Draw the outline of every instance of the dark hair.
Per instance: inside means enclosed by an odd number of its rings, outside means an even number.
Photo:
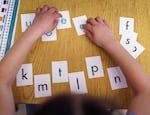
[[[86,96],[72,95],[64,94],[66,95],[62,95],[58,96],[52,98],[36,110],[32,115],[112,115],[110,111],[109,111],[101,105],[97,99],[91,98]]]

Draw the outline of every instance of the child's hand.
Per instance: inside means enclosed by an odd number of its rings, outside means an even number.
[[[35,19],[34,20],[32,26],[33,27],[38,30],[40,36],[41,35],[42,35],[51,31],[57,26],[58,22],[58,17],[59,19],[62,15],[59,13],[58,12],[56,8],[54,7],[50,7],[46,5],[45,4],[43,8],[37,8],[36,13]]]
[[[115,40],[114,36],[109,26],[106,21],[101,19],[100,17],[96,17],[95,19],[93,18],[91,18],[87,20],[87,24],[84,25],[85,32],[88,37],[97,45],[103,48],[105,48],[105,46],[112,43],[112,41],[116,41]]]

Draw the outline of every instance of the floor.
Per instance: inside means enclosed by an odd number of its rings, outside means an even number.
[[[16,115],[27,115],[26,112],[25,104],[19,104],[18,107],[18,112],[17,110]]]
[[[18,107],[18,112],[17,110],[16,115],[27,115],[25,105],[23,104],[19,104]],[[113,114],[114,115],[126,115],[127,110],[125,109],[118,109],[114,111]]]

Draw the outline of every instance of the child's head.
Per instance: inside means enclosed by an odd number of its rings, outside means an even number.
[[[40,107],[33,115],[113,115],[108,110],[101,106],[102,104],[101,105],[97,99],[95,99],[83,96],[71,95],[60,95],[62,96],[58,96],[53,98]]]

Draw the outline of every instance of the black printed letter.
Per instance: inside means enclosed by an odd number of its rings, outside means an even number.
[[[24,69],[22,67],[22,80],[27,79],[26,75],[28,74],[26,73],[24,73]]]
[[[128,26],[129,21],[127,21],[126,24],[126,30],[128,30],[129,24]]]
[[[128,38],[127,37],[126,41],[127,39],[126,44],[130,44],[130,39]]]
[[[91,67],[92,71],[92,75],[94,76],[94,72],[97,72],[98,71],[98,67],[97,66],[93,66]]]
[[[136,52],[137,51],[137,47],[135,45],[134,48],[133,52]]]
[[[120,83],[121,81],[121,80],[119,76],[115,76],[114,79],[115,79],[115,83],[117,83],[117,79],[118,79]]]
[[[59,67],[59,75],[61,78],[61,73],[62,71]]]
[[[78,89],[80,89],[79,84],[78,78],[76,78]]]
[[[39,84],[38,87],[38,91],[40,91],[41,87],[43,92],[45,90],[43,89],[48,90],[48,88],[47,84]]]

